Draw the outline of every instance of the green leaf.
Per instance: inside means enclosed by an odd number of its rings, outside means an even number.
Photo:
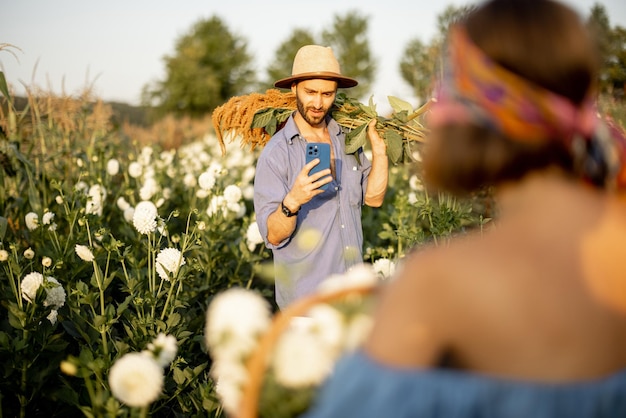
[[[393,114],[395,119],[399,121],[403,124],[407,124],[409,120],[408,116],[408,112],[404,110],[401,111]]]
[[[130,303],[133,299],[133,297],[132,295],[128,295],[122,303],[118,305],[117,310],[117,315],[120,316],[121,316],[123,312],[127,309]]]
[[[4,74],[1,70],[0,73],[0,91],[11,104],[12,102],[11,95],[10,95],[7,82]]]
[[[413,113],[413,109],[412,105],[408,102],[393,96],[388,96],[388,101],[395,113],[399,113],[404,111],[408,114],[412,114]]]
[[[208,363],[203,363],[193,368],[193,372],[194,376],[198,376],[208,365]]]
[[[106,316],[99,315],[95,315],[93,321],[95,329],[96,328],[98,328],[103,325],[106,324],[107,320]]]
[[[402,161],[403,153],[403,138],[400,134],[393,130],[389,129],[384,132],[384,137],[387,143],[387,153],[390,160],[393,164],[397,164],[398,162]]]
[[[91,263],[93,264],[94,272],[91,278],[91,280],[90,284],[94,287],[99,288],[98,279],[99,277],[102,281],[103,275],[103,273],[100,267],[97,263]],[[108,283],[105,282],[101,284],[103,290],[105,290],[108,284]]]
[[[132,340],[134,339],[134,335],[133,328],[131,327],[127,324],[123,324],[125,330],[127,335],[131,341]]]
[[[163,321],[159,319],[157,319],[156,318],[155,323],[159,329],[164,330],[168,329],[167,328],[166,323]]]
[[[115,273],[111,273],[107,279],[106,277],[104,281],[104,285],[103,287],[104,289],[108,288],[108,287],[112,281],[115,277],[116,276]]]
[[[346,148],[345,150],[346,154],[351,154],[357,152],[358,150],[366,145],[367,133],[367,123],[363,123],[362,125],[350,131],[346,135],[346,141],[345,139]]]
[[[414,157],[413,156],[413,152],[409,141],[403,141],[403,145],[404,149],[402,162],[405,163],[412,163],[416,161]]]
[[[369,106],[372,110],[373,112],[373,116],[371,117],[378,117],[376,107],[374,100],[374,96],[372,94],[369,99]]]
[[[2,348],[4,350],[10,350],[10,346],[8,334],[4,332],[0,331],[0,348]]]
[[[371,99],[370,97],[369,106],[358,102],[358,106],[368,117],[372,118],[376,118],[378,116],[376,112],[372,97]]]
[[[267,134],[271,136],[274,135],[277,130],[279,125],[286,120],[287,120],[293,111],[292,109],[278,108],[265,108],[256,112],[251,123],[251,129],[258,128],[264,129]]]
[[[42,213],[42,206],[40,196],[35,184],[35,180],[32,175],[31,170],[27,169],[27,173],[29,181],[28,190],[29,203],[32,209],[36,213]]]
[[[69,344],[68,342],[63,340],[57,335],[55,339],[55,335],[49,339],[46,345],[46,349],[53,352],[59,352],[65,350]]]
[[[173,371],[173,378],[175,382],[179,385],[181,385],[185,382],[186,378],[184,373],[180,368],[176,367]]]
[[[3,217],[0,216],[0,241],[4,240],[4,238],[6,234],[8,223],[8,222],[7,218]]]
[[[290,117],[293,112],[293,109],[277,109],[277,112],[275,112],[275,116],[278,122],[281,123],[285,121]]]
[[[167,322],[168,328],[173,328],[178,325],[181,321],[182,318],[180,314],[176,312],[174,312],[168,317]]]
[[[276,119],[277,118],[272,118],[269,122],[264,128],[268,135],[273,136],[277,130],[278,123]]]
[[[265,108],[267,109],[262,109],[256,112],[254,116],[251,124],[251,128],[264,128],[269,125],[271,121],[275,118],[274,114],[275,108]]]

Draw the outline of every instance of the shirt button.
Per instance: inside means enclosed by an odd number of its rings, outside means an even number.
[[[357,170],[357,167],[355,166],[353,166],[352,170],[355,171]]]
[[[338,191],[339,187],[335,186],[335,191]]]
[[[345,228],[345,224],[344,226],[342,223],[341,228]]]

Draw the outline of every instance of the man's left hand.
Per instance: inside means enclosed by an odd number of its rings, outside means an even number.
[[[372,150],[373,156],[386,156],[386,144],[377,131],[376,127],[377,119],[373,119],[369,122],[367,130],[368,136]]]

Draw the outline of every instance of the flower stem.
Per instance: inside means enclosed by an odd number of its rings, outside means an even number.
[[[20,404],[20,418],[25,418],[26,414],[27,397],[25,396],[26,390],[26,386],[27,379],[26,372],[28,367],[26,358],[22,363],[21,376],[20,389],[20,393],[18,396]],[[28,331],[24,330],[23,335],[24,341],[28,341]]]
[[[100,315],[105,319],[105,301],[103,283],[103,279],[101,275],[101,272],[95,260],[92,261],[94,268],[94,273],[99,291],[100,307]],[[104,355],[108,355],[108,348],[106,334],[106,323],[103,323],[98,327],[100,332],[103,345],[103,349]]]
[[[13,271],[11,262],[7,263],[9,270],[11,281],[12,290],[13,290],[16,298],[16,302],[20,310],[23,310],[23,302],[21,292],[21,281],[20,274],[15,275]],[[16,260],[18,260],[17,250],[15,246],[11,246],[12,253],[12,257]]]
[[[427,210],[427,215],[432,236],[436,247],[437,245],[438,247],[438,240],[436,234],[433,233],[434,226],[431,213],[432,206],[430,206],[430,202],[430,199],[428,193],[425,193],[426,202],[430,207],[428,211]]]

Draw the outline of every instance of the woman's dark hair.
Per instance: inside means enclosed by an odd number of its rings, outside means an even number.
[[[495,62],[509,70],[555,93],[567,98],[575,104],[579,104],[587,97],[595,82],[597,71],[597,59],[593,41],[580,17],[570,8],[550,0],[492,0],[471,12],[462,23],[474,43]],[[424,175],[428,185],[458,193],[463,193],[509,180],[519,180],[529,171],[557,165],[570,173],[574,170],[574,162],[570,151],[560,139],[551,140],[539,145],[510,140],[499,133],[477,125],[452,124],[434,129],[428,140],[424,155]]]

